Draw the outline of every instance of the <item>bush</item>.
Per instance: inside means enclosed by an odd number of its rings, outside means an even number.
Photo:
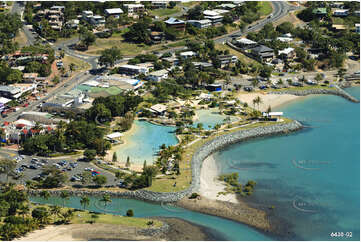
[[[195,199],[199,197],[200,195],[197,193],[192,193],[190,197],[188,198],[191,199]]]
[[[126,214],[126,216],[131,217],[135,216],[134,215],[134,213],[132,209],[129,209]]]

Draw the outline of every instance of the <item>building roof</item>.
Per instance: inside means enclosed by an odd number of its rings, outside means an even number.
[[[208,19],[203,19],[201,20],[189,20],[186,22],[193,23],[208,24],[213,23]]]
[[[144,7],[144,5],[142,4],[125,4],[123,5],[129,8],[140,7]]]
[[[6,92],[10,92],[11,94],[15,94],[21,92],[21,89],[17,87],[10,86],[6,86],[2,85],[1,87],[0,85],[0,91]]]
[[[229,10],[219,9],[214,9],[213,11],[219,14],[225,14],[231,12]]]
[[[219,15],[219,13],[215,11],[209,10],[204,10],[203,13],[204,15],[211,16],[215,16]]]
[[[235,40],[239,43],[247,45],[253,44],[257,44],[257,42],[251,40],[246,38],[243,38]]]
[[[236,5],[234,4],[228,4],[227,3],[219,5],[219,7],[228,9],[232,9],[236,7]]]
[[[346,28],[346,26],[345,25],[333,24],[332,27],[333,28],[337,30],[345,30]]]
[[[169,25],[176,24],[184,24],[185,22],[181,20],[171,17],[172,18],[167,19],[169,20],[163,21],[167,24],[171,24]]]
[[[157,104],[152,106],[151,105],[151,109],[155,111],[160,113],[166,111],[167,108],[168,107],[162,104]]]
[[[23,76],[23,78],[36,78],[38,75],[38,73],[24,73]]]
[[[266,113],[268,112],[263,112],[263,116],[282,116],[283,114],[283,112],[270,112]]]
[[[290,48],[286,48],[284,49],[279,51],[278,53],[279,55],[284,54],[288,55],[290,53],[294,51],[294,48],[288,47]]]
[[[211,63],[205,62],[192,62],[193,65],[197,67],[197,66],[208,67],[212,67],[213,65]]]
[[[0,97],[0,103],[2,104],[6,104],[11,101],[11,99],[3,98],[5,97]]]
[[[132,69],[142,70],[147,67],[136,66],[138,65],[136,65],[125,64],[118,67]]]
[[[192,56],[196,55],[196,52],[190,51],[184,51],[186,52],[182,52],[181,51],[180,56]]]
[[[154,76],[159,76],[160,77],[164,75],[168,74],[168,70],[162,69],[163,70],[154,71],[148,74]]]
[[[278,40],[282,42],[289,42],[293,41],[293,38],[285,37],[277,37],[277,41]]]
[[[110,15],[113,14],[120,14],[124,13],[122,9],[120,8],[112,8],[110,9],[105,9],[105,13]]]
[[[258,45],[260,46],[257,46],[251,49],[254,51],[258,53],[265,52],[270,52],[272,51],[273,53],[273,49],[272,49],[268,47],[263,45]]]
[[[119,132],[116,132],[106,135],[107,138],[112,139],[118,138],[123,136],[123,134]]]
[[[314,9],[313,9],[312,13],[315,14],[327,14],[327,9],[325,8],[316,8]]]

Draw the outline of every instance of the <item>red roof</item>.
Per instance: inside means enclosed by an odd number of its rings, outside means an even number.
[[[27,129],[23,129],[22,131],[25,135],[26,133],[27,135],[28,131]]]
[[[10,124],[8,123],[10,122],[4,121],[3,125],[6,126]]]
[[[41,130],[31,129],[30,128],[31,133],[39,133],[40,131]]]
[[[18,124],[17,123],[16,128],[21,128],[25,127],[25,124]]]
[[[48,126],[47,129],[49,131],[53,130],[52,129],[52,128]]]

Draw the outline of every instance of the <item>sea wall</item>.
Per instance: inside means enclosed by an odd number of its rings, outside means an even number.
[[[335,89],[323,88],[325,89],[319,88],[306,89],[302,90],[292,89],[277,91],[272,91],[268,93],[270,94],[290,94],[298,96],[303,96],[315,94],[328,94],[340,96],[352,102],[359,103],[359,100],[352,96],[342,89],[339,87],[337,85]]]
[[[293,121],[286,123],[276,123],[273,125],[263,126],[239,131],[219,136],[207,142],[199,149],[193,155],[191,163],[192,165],[192,184],[186,189],[179,192],[155,192],[146,190],[128,191],[124,192],[104,191],[95,190],[97,191],[85,190],[68,190],[70,195],[81,196],[87,195],[88,196],[102,196],[106,194],[117,197],[131,198],[141,200],[161,203],[162,202],[175,202],[190,194],[199,190],[200,184],[200,174],[203,161],[210,155],[228,145],[254,138],[267,136],[284,134],[299,130],[304,126],[297,121]],[[59,196],[62,190],[48,190],[52,195]],[[30,190],[30,195],[37,195],[41,190]]]

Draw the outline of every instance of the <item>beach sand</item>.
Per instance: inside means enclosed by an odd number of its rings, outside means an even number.
[[[237,95],[238,99],[242,102],[247,102],[248,106],[253,107],[253,103],[252,101],[258,96],[261,98],[262,102],[259,106],[260,111],[266,111],[269,106],[271,106],[271,109],[274,109],[293,101],[303,98],[299,96],[287,94],[276,94],[256,93],[241,93]],[[258,109],[258,107],[256,104],[256,108]]]
[[[218,170],[216,162],[213,156],[208,156],[204,161],[202,165],[201,173],[200,178],[200,191],[199,189],[200,195],[201,195],[209,199],[214,200],[226,201],[238,204],[238,201],[235,194],[230,193],[225,195],[218,195],[219,192],[224,192],[225,187],[226,187],[224,183],[218,180]]]

